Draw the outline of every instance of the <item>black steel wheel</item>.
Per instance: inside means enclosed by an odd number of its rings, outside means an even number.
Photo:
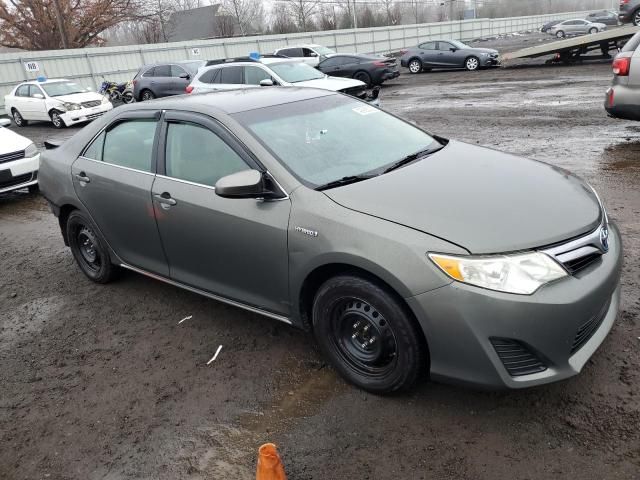
[[[75,209],[69,216],[67,220],[66,229],[68,242],[74,257],[79,267],[88,278],[97,283],[106,283],[113,279],[116,272],[115,266],[111,264],[109,253],[105,244],[99,236],[97,230],[87,216],[81,212]]]
[[[321,348],[338,372],[350,382],[373,393],[387,393],[411,387],[427,365],[426,345],[423,337],[411,315],[394,294],[378,284],[357,276],[343,275],[328,280],[319,288],[314,301],[312,316],[314,333]]]

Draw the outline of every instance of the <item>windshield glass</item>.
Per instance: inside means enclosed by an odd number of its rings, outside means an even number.
[[[325,75],[309,65],[301,62],[290,62],[286,63],[275,63],[268,66],[285,81],[289,83],[293,83],[324,78]]]
[[[317,46],[319,47],[313,47],[313,48],[316,52],[317,53],[322,56],[327,56],[325,55],[336,53],[335,51],[326,47],[322,46]]]
[[[331,95],[323,97],[239,113],[234,116],[301,181],[312,188],[346,177],[378,173],[407,156],[429,148],[434,148],[441,145],[426,133],[379,109],[340,95]]]
[[[73,82],[55,82],[53,83],[43,84],[40,86],[44,89],[48,96],[53,97],[73,94],[80,93],[84,93],[88,90]]]

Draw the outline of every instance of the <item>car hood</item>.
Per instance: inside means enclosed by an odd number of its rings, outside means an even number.
[[[488,54],[497,53],[495,54],[499,53],[498,50],[486,48],[474,48],[470,50],[473,50],[474,52],[481,53],[490,53]]]
[[[51,97],[51,99],[56,100],[63,102],[80,103],[90,101],[102,100],[103,96],[95,92],[83,92],[69,95],[66,95]]]
[[[362,81],[346,78],[327,76],[324,78],[294,83],[293,86],[311,87],[334,91],[339,91],[351,88],[358,87],[366,88],[366,85]]]
[[[0,155],[20,151],[26,149],[26,147],[32,143],[30,140],[6,128],[0,127]]]
[[[473,254],[503,253],[542,247],[572,238],[594,230],[601,222],[601,209],[597,197],[588,185],[567,171],[544,163],[458,142],[451,141],[445,148],[405,167],[368,180],[324,191],[332,200],[349,209],[404,225],[444,239],[466,249]]]

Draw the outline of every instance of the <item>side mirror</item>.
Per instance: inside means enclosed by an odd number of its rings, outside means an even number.
[[[451,47],[450,50],[452,52],[456,52],[458,49],[455,47]]]
[[[38,99],[44,99],[44,96],[43,95],[39,93],[34,93],[32,97]]]
[[[8,119],[4,118],[0,118],[0,127],[7,127],[11,125],[11,121]]]
[[[264,196],[268,193],[265,188],[263,174],[256,170],[251,169],[239,172],[220,178],[215,185],[215,191],[218,196],[226,198],[256,198]]]
[[[273,80],[269,79],[264,79],[259,82],[259,84],[260,86],[265,87],[274,86],[274,84]]]
[[[190,75],[188,73],[184,73],[180,75],[179,78],[188,80],[190,79]]]
[[[309,57],[318,57],[318,54],[315,52],[310,52],[309,55]]]

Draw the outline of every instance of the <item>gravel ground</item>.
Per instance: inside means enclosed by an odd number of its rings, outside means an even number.
[[[265,441],[279,444],[290,479],[631,479],[640,478],[640,235],[640,124],[609,119],[601,106],[610,77],[610,65],[597,63],[567,67],[526,65],[521,68],[475,72],[436,72],[412,76],[405,74],[382,90],[384,107],[438,134],[542,160],[574,171],[594,185],[623,233],[626,251],[621,312],[610,335],[579,376],[561,383],[518,392],[481,392],[427,382],[409,394],[378,398],[347,385],[323,362],[308,335],[275,322],[130,273],[108,286],[93,285],[78,271],[42,198],[21,192],[0,198],[0,479],[254,479],[256,447]],[[73,129],[58,132],[47,126],[33,124],[20,132],[36,141],[73,134]],[[508,49],[539,39],[539,35],[484,42]],[[206,365],[219,344],[224,346],[216,362]]]

